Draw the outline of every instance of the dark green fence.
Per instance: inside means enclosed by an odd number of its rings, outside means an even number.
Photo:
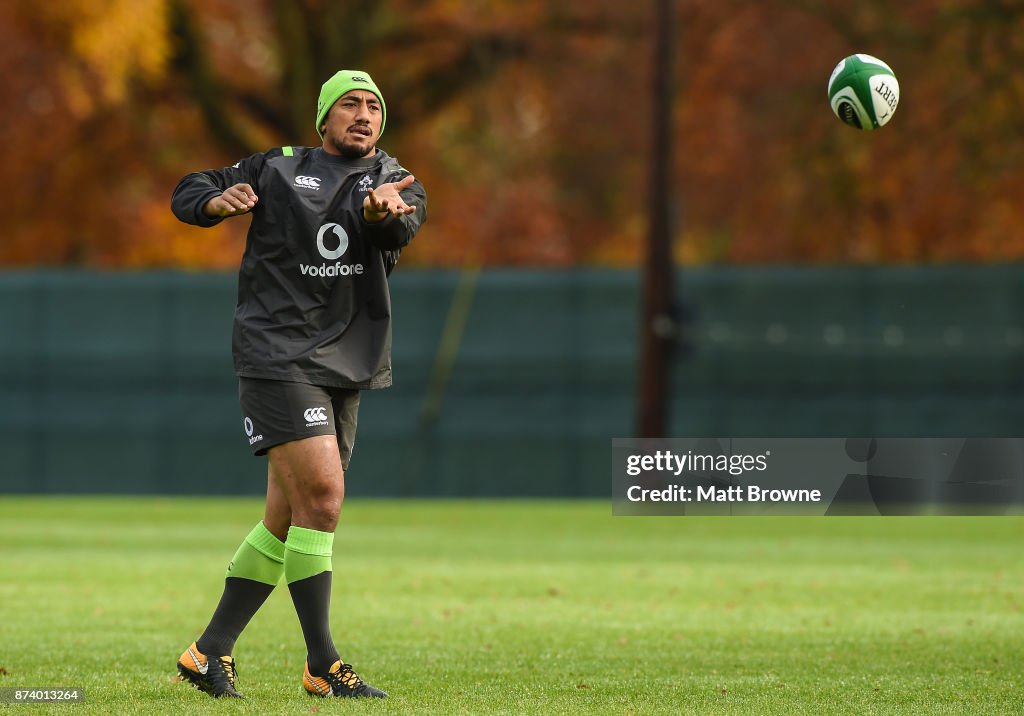
[[[681,272],[678,292],[693,309],[692,349],[674,363],[671,435],[756,436],[1017,436],[1024,432],[1024,327],[1018,266],[909,269],[712,269]],[[480,275],[400,270],[392,277],[395,314],[395,388],[365,394],[356,451],[348,482],[349,494],[402,495],[608,495],[611,438],[633,434],[639,284],[635,272],[604,270],[484,272]],[[223,274],[10,272],[0,275],[0,492],[258,493],[265,489],[265,464],[248,456],[229,353],[235,277]]]

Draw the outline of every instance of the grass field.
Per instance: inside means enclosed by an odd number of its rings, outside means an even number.
[[[393,695],[385,702],[327,702],[306,698],[299,685],[305,648],[285,588],[277,589],[235,648],[244,701],[215,701],[175,680],[175,658],[200,633],[219,597],[225,563],[261,512],[260,502],[248,499],[0,498],[0,687],[81,686],[87,691],[87,704],[0,707],[13,713],[121,714],[496,713],[563,714],[1021,714],[1024,702],[1024,518],[612,518],[608,503],[554,502],[349,501],[335,542],[334,633],[342,654],[365,678]]]

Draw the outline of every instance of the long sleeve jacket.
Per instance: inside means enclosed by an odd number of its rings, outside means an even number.
[[[391,385],[392,313],[388,278],[400,255],[426,219],[426,193],[418,180],[401,192],[405,202],[416,207],[415,213],[371,223],[364,221],[362,205],[368,189],[403,178],[410,173],[379,148],[370,158],[347,159],[325,152],[322,148],[284,147],[249,156],[229,168],[191,173],[180,180],[172,196],[172,211],[181,221],[201,227],[213,226],[223,219],[205,217],[202,210],[208,201],[236,183],[250,183],[257,196],[240,268],[232,342],[235,370],[239,376],[291,381],[345,388],[382,388]]]

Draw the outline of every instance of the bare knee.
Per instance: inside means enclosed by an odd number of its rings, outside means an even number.
[[[336,528],[344,495],[343,482],[339,481],[335,484],[331,484],[326,481],[314,483],[307,483],[292,505],[292,524],[320,531],[333,532]]]
[[[286,496],[290,511],[291,524],[316,530],[333,532],[336,528],[344,493],[344,477],[336,440],[331,436],[319,436],[272,447],[269,454],[273,476]]]

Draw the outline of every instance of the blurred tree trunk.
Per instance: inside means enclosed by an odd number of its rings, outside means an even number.
[[[176,62],[189,84],[191,93],[202,112],[211,133],[230,154],[241,156],[253,152],[253,143],[233,118],[224,100],[225,90],[210,64],[208,53],[194,15],[183,0],[172,0],[170,7],[170,29],[178,39]]]
[[[672,192],[671,168],[673,163],[672,120],[672,85],[671,80],[673,60],[672,0],[655,0],[652,102],[652,144],[650,152],[649,209],[649,232],[642,278],[643,289],[637,437],[646,438],[667,437],[668,406],[670,399],[669,369],[676,331],[673,308],[673,263],[671,245],[670,197]]]

